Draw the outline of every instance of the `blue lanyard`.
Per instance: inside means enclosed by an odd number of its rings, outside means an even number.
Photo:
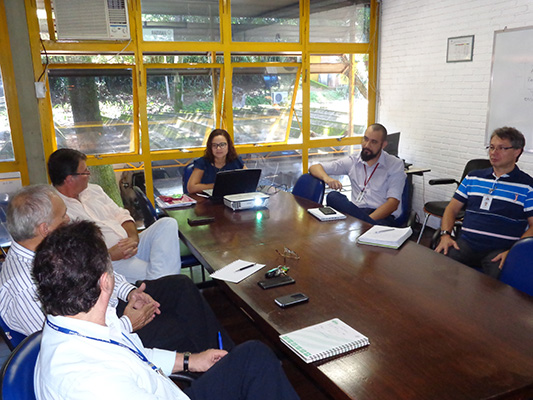
[[[160,369],[147,359],[146,357],[128,337],[122,332],[122,336],[134,347],[134,349],[124,344],[111,339],[107,340],[83,335],[76,331],[61,327],[57,325],[46,319],[46,322],[48,326],[57,331],[65,334],[77,336],[100,342],[112,344],[127,349],[133,353],[142,361],[146,363],[155,371],[160,373]]]

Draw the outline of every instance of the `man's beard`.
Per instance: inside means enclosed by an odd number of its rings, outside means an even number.
[[[369,149],[363,149],[361,152],[361,159],[366,162],[367,162],[377,157],[379,153],[371,153],[373,152]]]

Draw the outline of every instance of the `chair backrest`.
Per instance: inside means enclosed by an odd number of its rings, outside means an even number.
[[[294,186],[291,194],[301,197],[314,201],[314,202],[322,204],[324,196],[325,188],[325,182],[308,173],[299,177]]]
[[[473,159],[469,161],[468,161],[464,169],[460,182],[466,177],[469,172],[476,170],[485,169],[491,167],[491,164],[489,159]]]
[[[132,186],[135,192],[139,210],[142,212],[143,220],[145,228],[147,228],[157,220],[157,213],[154,207],[142,190],[136,186]]]
[[[531,295],[533,295],[533,259],[531,255],[533,252],[533,237],[530,237],[521,239],[514,244],[510,250],[507,256],[500,275],[499,280],[515,288]]]
[[[402,193],[401,204],[401,213],[394,221],[393,225],[397,227],[401,227],[406,226],[411,215],[412,207],[412,184],[408,176],[405,181],[404,188]]]
[[[21,342],[8,358],[2,368],[0,374],[0,391],[2,400],[35,400],[34,383],[34,373],[36,361],[40,350],[42,332],[38,331],[29,336]]]
[[[194,164],[193,163],[189,163],[184,169],[182,178],[183,192],[184,194],[188,194],[187,184],[192,173],[194,168]]]
[[[20,343],[27,337],[24,334],[11,330],[7,325],[4,320],[0,316],[0,334],[11,351]]]

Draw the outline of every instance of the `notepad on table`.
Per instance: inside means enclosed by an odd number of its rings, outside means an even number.
[[[404,228],[395,228],[386,226],[374,225],[357,239],[358,243],[398,249],[412,234],[412,230],[410,227]]]
[[[211,278],[216,279],[223,280],[228,282],[237,283],[263,268],[266,265],[242,260],[237,260],[216,271],[210,275]]]
[[[320,208],[316,208],[308,209],[307,211],[312,215],[321,221],[328,221],[335,220],[346,219],[345,215],[330,207],[322,207]],[[321,210],[324,210],[328,213],[325,213]]]
[[[370,344],[369,339],[339,319],[335,318],[330,320],[282,335],[280,335],[280,340],[299,356],[307,363],[316,361],[340,354],[366,346]]]

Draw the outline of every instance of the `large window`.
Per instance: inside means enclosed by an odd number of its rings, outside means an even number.
[[[283,67],[272,66],[261,68],[235,68],[233,72],[232,89],[232,104],[234,123],[234,136],[236,144],[287,142],[289,137],[290,120],[292,100],[295,93],[295,84],[299,76],[297,67]]]
[[[6,194],[15,191],[21,184],[29,184],[29,178],[25,161],[24,150],[24,144],[22,134],[22,125],[19,108],[15,82],[14,69],[11,49],[7,27],[6,15],[3,1],[0,1],[0,184],[2,188],[3,199],[0,200],[5,201]]]
[[[143,40],[148,41],[220,41],[219,0],[196,0],[165,2],[161,1],[142,0],[142,20]]]
[[[339,55],[311,56],[311,94],[310,98],[311,118],[311,137],[315,139],[320,138],[362,135],[366,129],[368,114],[368,57],[364,55],[343,54]]]
[[[133,87],[131,70],[76,69],[67,71],[59,70],[53,70],[49,77],[50,93],[57,146],[75,148],[87,154],[124,153],[133,151],[134,138],[133,119],[134,114],[132,89]]]
[[[220,69],[192,69],[170,70],[157,70],[149,69],[147,76],[147,109],[150,143],[151,150],[174,149],[198,147],[202,147],[206,134],[210,132],[216,124],[215,98],[220,80]]]
[[[326,150],[328,157],[338,157],[359,144],[367,123],[374,121],[378,1],[303,0],[178,0],[168,1],[130,0],[127,10],[128,37],[91,40],[88,26],[83,27],[86,37],[82,40],[63,40],[56,30],[58,15],[73,11],[66,0],[37,0],[36,10],[28,9],[30,24],[41,32],[41,41],[32,43],[33,49],[43,57],[34,70],[48,71],[49,107],[41,107],[43,121],[50,121],[50,152],[59,146],[74,147],[90,155],[88,164],[110,164],[135,171],[148,195],[181,189],[181,174],[184,166],[203,153],[208,134],[215,128],[227,129],[247,166],[263,168],[263,184],[289,189],[317,155]]]
[[[355,1],[351,2],[339,1],[326,2],[324,1],[310,1],[310,42],[317,42],[361,43],[369,41],[370,27],[370,1]]]
[[[298,42],[300,38],[299,31],[299,22],[300,10],[298,1],[291,1],[279,2],[279,7],[272,7],[272,3],[261,0],[249,0],[245,1],[234,1],[231,11],[232,17],[231,21],[232,25],[232,40],[235,42]]]
[[[2,75],[0,72],[0,161],[14,161],[14,154],[9,120],[7,107],[3,83]]]

